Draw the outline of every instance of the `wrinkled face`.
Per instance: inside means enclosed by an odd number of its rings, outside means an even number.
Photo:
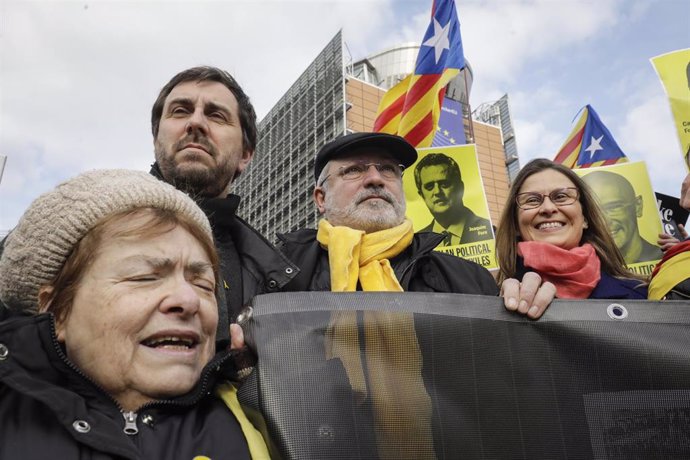
[[[231,182],[236,175],[245,169],[251,159],[253,152],[244,150],[242,140],[242,131],[237,100],[230,90],[219,82],[205,81],[198,82],[190,81],[175,86],[165,101],[157,137],[154,141],[156,159],[166,181],[191,194],[209,197],[226,196]]]
[[[685,209],[690,210],[690,172],[685,178],[681,186],[681,190],[680,205]]]
[[[190,391],[199,378],[201,371],[213,355],[218,314],[214,292],[215,280],[210,260],[196,239],[180,226],[168,232],[150,237],[115,237],[104,240],[78,286],[73,304],[66,318],[57,325],[58,340],[64,343],[69,359],[90,378],[118,401],[125,410],[134,410],[148,401],[180,395]],[[117,225],[127,228],[128,222],[120,220]]]
[[[447,166],[443,165],[431,165],[423,168],[420,172],[422,198],[429,210],[434,215],[441,215],[454,210],[458,210],[462,205],[463,190],[461,185],[450,173]]]
[[[349,166],[356,163],[372,163],[398,165],[398,161],[381,149],[356,149],[350,154],[330,161],[326,166],[329,176],[324,186],[317,186],[314,191],[314,199],[317,207],[331,225],[348,227],[365,231],[369,233],[393,227],[403,223],[405,216],[405,203],[401,178],[388,179],[383,177],[374,166],[370,167],[361,178],[354,180],[346,180],[339,175],[340,168]]]
[[[628,193],[625,188],[620,186],[620,183],[614,181],[594,180],[588,180],[584,175],[583,180],[587,181],[600,203],[608,224],[609,230],[617,247],[625,254],[625,248],[638,236],[638,227],[637,223],[638,211],[641,216],[641,198],[636,198],[633,193]]]
[[[584,229],[585,222],[580,202],[576,201],[569,205],[557,206],[546,196],[543,202],[538,208],[524,210],[519,208],[517,218],[520,235],[523,241],[537,241],[549,243],[564,249],[570,249],[579,246]],[[547,169],[532,175],[525,180],[518,193],[533,192],[544,194],[548,194],[557,189],[571,187],[575,187],[574,183],[560,172],[551,169]]]

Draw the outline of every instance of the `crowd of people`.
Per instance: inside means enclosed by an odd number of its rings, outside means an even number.
[[[248,97],[229,73],[213,67],[195,67],[179,73],[164,86],[153,105],[151,119],[156,159],[149,174],[121,169],[84,172],[35,200],[2,243],[0,266],[0,412],[2,418],[0,458],[195,458],[267,458],[267,445],[245,415],[235,396],[244,348],[242,329],[232,323],[257,294],[294,291],[393,291],[436,292],[501,296],[506,309],[537,321],[555,298],[654,299],[690,297],[690,241],[673,241],[664,234],[666,253],[650,281],[630,273],[607,227],[605,214],[589,186],[569,169],[548,160],[534,160],[525,165],[513,183],[495,236],[500,270],[497,277],[475,263],[433,250],[445,241],[460,242],[453,230],[471,222],[462,217],[462,187],[456,191],[445,179],[455,168],[444,158],[430,158],[414,172],[419,193],[434,212],[434,222],[417,234],[405,216],[406,204],[402,186],[402,173],[417,161],[417,151],[401,137],[379,133],[350,133],[324,145],[315,156],[313,200],[322,217],[316,229],[302,229],[280,236],[277,248],[235,213],[241,198],[231,193],[233,182],[252,161],[257,139],[256,115]],[[328,332],[334,344],[327,352],[339,357],[337,332],[352,318],[334,313]],[[690,209],[690,174],[681,187],[681,205]],[[472,224],[490,234],[489,223]],[[443,226],[449,233],[433,233]]]

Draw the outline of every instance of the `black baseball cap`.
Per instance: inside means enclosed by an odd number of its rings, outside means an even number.
[[[314,171],[315,180],[317,181],[324,167],[330,160],[348,153],[358,148],[365,147],[377,147],[384,150],[399,161],[406,168],[413,164],[417,159],[417,150],[403,138],[399,136],[383,133],[365,132],[349,134],[339,137],[323,146],[315,156]]]

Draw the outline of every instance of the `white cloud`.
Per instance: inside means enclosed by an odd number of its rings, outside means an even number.
[[[511,83],[522,72],[539,72],[529,65],[537,60],[547,57],[551,60],[551,65],[567,65],[568,55],[559,53],[566,48],[587,41],[603,30],[615,26],[619,16],[620,0],[601,0],[594,2],[571,1],[519,0],[462,3],[458,5],[459,9],[465,54],[476,70],[477,77],[487,85]]]

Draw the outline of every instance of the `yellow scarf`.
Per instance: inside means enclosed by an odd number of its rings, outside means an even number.
[[[372,403],[378,451],[381,458],[435,458],[431,428],[431,400],[425,389],[421,372],[422,358],[415,331],[412,314],[364,311],[364,348],[369,386],[367,386],[362,363],[356,312],[351,311],[332,312],[330,323],[326,333],[326,355],[327,359],[338,358],[342,361],[354,392],[356,403],[362,403],[369,394]],[[356,291],[359,283],[364,291],[403,291],[388,259],[399,254],[411,244],[413,237],[412,223],[407,219],[399,226],[369,234],[347,227],[333,226],[325,220],[320,220],[317,239],[329,254],[331,289],[334,293]],[[396,369],[395,374],[388,369]]]
[[[331,277],[331,288],[332,292],[356,291],[358,280],[364,291],[403,291],[393,271],[388,258],[396,256],[409,246],[413,237],[412,223],[406,219],[401,225],[388,229],[368,234],[363,231],[341,226],[333,226],[325,220],[321,220],[318,228],[317,239],[328,252]]]
[[[688,278],[690,275],[689,269],[690,265],[690,251],[686,250],[664,261],[659,270],[653,277],[648,288],[648,298],[652,300],[661,300],[678,284]]]

